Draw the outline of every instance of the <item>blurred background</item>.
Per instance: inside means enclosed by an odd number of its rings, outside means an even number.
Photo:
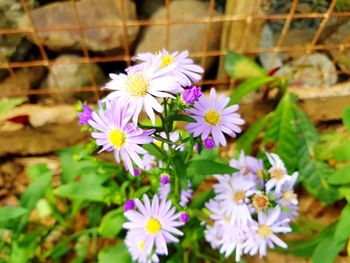
[[[290,86],[295,86],[299,97],[308,102],[302,105],[304,111],[315,121],[336,120],[340,118],[343,107],[350,102],[350,89],[348,83],[350,68],[350,4],[348,0],[242,0],[238,1],[210,0],[79,0],[0,0],[0,98],[17,98],[13,103],[26,104],[0,117],[0,136],[9,140],[1,140],[0,156],[15,154],[41,154],[80,140],[79,128],[75,122],[74,103],[79,100],[94,103],[104,95],[100,88],[108,81],[108,74],[122,72],[130,63],[133,55],[140,52],[156,52],[164,48],[173,51],[189,50],[192,58],[206,70],[201,86],[207,88],[213,85],[224,91],[231,91],[237,83],[226,75],[224,68],[224,58],[228,49],[251,57],[268,70],[278,69],[277,74],[282,74],[292,80]],[[37,148],[32,138],[18,141],[24,131],[24,138],[29,138],[28,130],[23,127],[41,127],[50,124],[47,133],[52,132],[50,140],[42,145],[41,136]],[[242,110],[248,123],[254,122],[259,114],[267,111],[264,105],[243,105]],[[57,127],[49,129],[54,124],[68,125],[70,129]]]

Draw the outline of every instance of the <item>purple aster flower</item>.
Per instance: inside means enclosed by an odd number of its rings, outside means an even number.
[[[159,202],[159,197],[155,194],[151,203],[147,195],[143,195],[143,204],[138,198],[135,201],[138,211],[130,210],[124,213],[125,217],[130,221],[123,224],[123,227],[135,233],[135,237],[140,237],[141,240],[144,240],[144,248],[149,256],[154,246],[158,255],[168,255],[167,243],[175,242],[176,244],[179,240],[174,235],[182,236],[184,234],[176,228],[182,226],[183,222],[178,221],[179,216],[176,212],[175,207],[172,207],[171,202],[163,200]]]
[[[244,175],[250,173],[256,174],[262,170],[263,168],[263,164],[262,160],[251,156],[245,156],[245,155],[242,150],[242,152],[240,154],[239,159],[237,160],[234,159],[230,160],[230,166],[238,170],[241,175]]]
[[[201,78],[200,74],[204,72],[203,68],[195,64],[192,59],[188,58],[189,52],[187,51],[169,53],[167,50],[163,49],[162,51],[157,54],[147,53],[143,53],[139,54],[133,58],[134,61],[138,60],[142,62],[125,70],[128,72],[137,72],[141,71],[145,68],[149,67],[149,65],[154,63],[158,69],[163,69],[167,70],[172,77],[178,81],[181,86],[185,87],[190,86],[192,82],[198,82]]]
[[[298,172],[296,172],[291,175],[291,180],[287,181],[282,185],[281,190],[280,192],[276,192],[275,191],[274,196],[278,204],[288,209],[290,211],[282,211],[281,213],[281,217],[279,218],[289,218],[293,222],[298,215],[298,211],[299,209],[297,195],[294,191],[293,189],[298,177]]]
[[[251,156],[245,156],[243,152],[243,150],[240,154],[240,155],[238,160],[235,159],[231,159],[229,163],[231,167],[232,167],[238,170],[238,174],[243,175],[250,179],[255,181],[261,185],[262,186],[264,185],[263,178],[262,179],[263,164],[262,160]]]
[[[211,225],[206,225],[205,236],[206,239],[211,245],[213,249],[220,248],[220,253],[224,254],[227,258],[235,250],[236,252],[236,259],[238,262],[243,252],[243,244],[246,238],[245,232],[247,227],[246,225],[236,225],[232,223],[231,217],[224,214],[222,208],[222,202],[215,199],[211,199],[205,206],[209,210],[211,219],[214,220],[214,225],[210,226]]]
[[[204,145],[207,149],[211,150],[216,146],[213,138],[209,137],[204,140]]]
[[[217,249],[221,246],[222,242],[223,234],[223,229],[222,225],[215,222],[214,225],[211,226],[207,225],[206,229],[204,232],[206,241],[210,244],[213,249]]]
[[[197,86],[194,85],[184,90],[181,95],[181,98],[184,103],[188,105],[192,105],[200,96],[202,96],[201,88],[200,88]]]
[[[133,171],[134,171],[133,175],[136,176],[140,176],[141,174],[141,170],[138,168],[134,168]]]
[[[82,125],[88,125],[88,123],[92,118],[93,109],[87,105],[86,104],[82,104],[82,107],[83,111],[78,113],[79,123]]]
[[[149,63],[147,67],[145,67],[139,72],[124,74],[110,74],[111,80],[104,88],[114,90],[106,98],[110,100],[112,99],[116,99],[120,105],[125,105],[131,110],[133,117],[133,121],[136,125],[138,117],[143,108],[154,126],[155,122],[155,117],[154,110],[161,113],[164,109],[155,97],[166,98],[174,98],[173,94],[177,94],[183,90],[175,79],[171,76],[164,74],[168,71],[161,69],[159,71],[157,64],[153,63]]]
[[[188,213],[184,212],[183,211],[180,215],[179,220],[184,223],[187,223],[189,221],[189,217]]]
[[[131,231],[128,231],[128,232],[125,239],[125,243],[128,248],[129,252],[130,253],[133,260],[138,262],[141,263],[150,263],[155,262],[155,263],[159,262],[159,258],[158,258],[157,254],[152,251],[149,254],[149,249],[145,249],[145,242],[147,241],[135,232]]]
[[[249,208],[249,197],[256,192],[256,184],[255,182],[237,174],[235,174],[228,179],[227,181],[227,177],[214,176],[219,179],[219,184],[214,186],[214,190],[217,194],[216,199],[222,203],[222,210],[225,215],[230,218],[232,224],[239,225],[245,225],[252,220],[251,215]]]
[[[120,106],[114,101],[106,103],[106,109],[100,108],[98,113],[92,112],[92,118],[88,123],[99,132],[92,132],[92,137],[96,139],[96,144],[102,146],[102,149],[98,152],[107,151],[114,151],[114,155],[117,162],[120,163],[120,155],[127,170],[134,175],[134,171],[132,161],[133,161],[141,168],[143,168],[143,163],[138,154],[145,154],[148,152],[138,145],[143,144],[151,143],[152,139],[150,136],[155,130],[142,130],[135,125],[129,122],[132,115],[126,108]]]
[[[161,200],[166,200],[170,192],[171,188],[170,184],[169,183],[167,184],[161,184],[158,190],[158,194],[159,194]]]
[[[216,99],[216,91],[213,87],[210,92],[209,100],[204,96],[202,96],[194,103],[193,108],[187,110],[191,117],[198,121],[195,123],[189,123],[186,127],[187,131],[196,137],[200,135],[203,141],[210,136],[214,139],[215,145],[219,145],[226,146],[227,143],[225,138],[224,133],[231,137],[235,137],[237,133],[241,133],[241,129],[238,125],[244,124],[244,121],[239,114],[235,113],[240,106],[236,105],[226,107],[230,100],[227,96],[221,95]]]
[[[291,180],[292,178],[287,173],[287,171],[283,162],[280,157],[276,154],[272,153],[267,153],[267,156],[269,161],[272,166],[268,171],[271,177],[271,178],[266,184],[266,192],[269,193],[274,186],[276,192],[280,192],[281,190],[282,185],[286,182]]]
[[[142,160],[144,165],[144,170],[146,171],[150,171],[151,169],[156,167],[157,165],[156,160],[155,162],[155,157],[152,155],[147,153],[143,156]]]
[[[131,199],[132,200],[127,200],[124,204],[124,211],[133,210],[135,207],[135,201]]]
[[[239,262],[242,255],[243,254],[244,242],[246,239],[246,227],[244,226],[238,226],[231,224],[225,224],[223,227],[224,234],[222,237],[221,241],[219,242],[221,246],[220,251],[220,253],[224,254],[226,258],[227,257],[230,256],[235,250],[235,258],[236,262]]]
[[[186,191],[183,189],[181,189],[180,198],[180,206],[185,207],[189,202],[192,197],[193,191],[191,187],[191,183],[192,182],[188,181],[188,185],[186,186],[188,186]]]
[[[161,174],[160,179],[160,183],[163,185],[165,185],[169,183],[170,182],[170,178],[168,174],[164,173],[165,174]]]
[[[281,211],[280,207],[277,206],[272,210],[269,211],[267,215],[262,211],[258,213],[258,223],[254,220],[250,224],[251,233],[244,245],[244,252],[253,255],[259,253],[260,256],[266,256],[267,247],[274,248],[274,244],[283,248],[287,248],[287,245],[280,239],[274,233],[286,233],[291,231],[290,227],[285,225],[290,221],[288,219],[280,220],[279,219]]]

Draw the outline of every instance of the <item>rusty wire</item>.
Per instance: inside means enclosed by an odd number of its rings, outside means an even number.
[[[204,17],[174,19],[171,15],[170,8],[171,0],[164,0],[164,4],[166,12],[165,18],[152,19],[136,19],[132,20],[128,19],[126,4],[126,0],[116,0],[120,6],[121,14],[121,21],[109,24],[104,23],[90,24],[82,23],[80,17],[78,9],[76,5],[76,0],[70,0],[72,6],[75,19],[75,23],[67,25],[39,27],[35,25],[32,18],[31,11],[26,0],[20,0],[25,14],[28,18],[30,27],[24,28],[0,28],[0,36],[5,36],[19,34],[32,34],[35,44],[38,48],[42,59],[27,61],[10,61],[0,52],[0,69],[6,69],[11,77],[16,79],[16,69],[31,67],[38,67],[43,66],[48,68],[52,72],[52,65],[77,64],[88,64],[92,86],[78,87],[67,90],[60,89],[59,80],[53,75],[56,88],[42,90],[32,89],[22,92],[0,92],[0,97],[42,95],[70,92],[72,93],[81,92],[93,92],[95,95],[95,99],[99,99],[99,86],[97,85],[92,65],[93,63],[116,62],[124,62],[130,66],[132,55],[128,35],[129,28],[134,27],[162,25],[166,27],[165,41],[164,46],[168,49],[170,41],[170,30],[172,25],[191,24],[206,24],[207,28],[204,33],[201,52],[195,52],[191,53],[191,57],[200,59],[200,63],[204,68],[209,58],[222,58],[227,52],[225,48],[217,50],[208,50],[208,45],[210,37],[210,33],[213,23],[227,23],[237,21],[246,21],[246,27],[243,35],[247,38],[251,32],[250,26],[255,21],[263,21],[284,20],[284,24],[281,32],[274,47],[268,48],[258,47],[248,48],[242,40],[239,52],[245,54],[273,53],[275,57],[280,53],[289,53],[297,51],[309,54],[316,51],[331,51],[338,50],[337,55],[333,57],[333,63],[336,63],[341,55],[345,50],[350,48],[350,43],[328,44],[319,44],[317,43],[330,18],[350,18],[350,12],[333,12],[337,0],[332,0],[326,12],[324,13],[296,13],[296,9],[298,4],[298,0],[293,0],[291,7],[288,13],[282,14],[261,14],[252,9],[249,16],[239,15],[218,15],[215,11],[215,0],[209,0],[208,16]],[[79,33],[80,45],[83,57],[69,60],[55,61],[49,58],[44,46],[37,34],[44,32],[54,32],[56,31],[75,31]],[[123,50],[123,54],[110,56],[91,55],[86,45],[85,31],[93,29],[105,29],[122,28],[123,32],[122,46]],[[283,46],[283,43],[293,21],[299,19],[321,19],[321,22],[312,39],[308,45],[298,46]],[[229,87],[234,86],[235,80],[228,78],[221,79],[205,79],[199,84],[206,85],[218,85],[223,84]],[[350,75],[350,70],[338,70],[336,74],[343,74]]]

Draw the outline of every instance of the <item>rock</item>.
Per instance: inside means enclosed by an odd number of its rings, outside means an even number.
[[[36,128],[28,128],[13,132],[0,132],[0,157],[11,155],[21,156],[45,154],[74,145],[82,141],[86,136],[81,131],[81,126],[79,125],[77,120],[74,121],[66,124],[50,124]]]
[[[288,30],[288,31],[282,43],[282,46],[291,47],[297,47],[304,46],[308,45],[311,41],[314,34],[315,34],[315,30],[310,28],[304,27],[306,28],[297,28]],[[296,49],[287,53],[288,52],[279,53],[279,56],[283,59],[281,60],[286,61],[290,59],[295,59],[305,54],[305,51]],[[276,44],[280,35],[279,34],[279,33],[274,35],[275,42]]]
[[[32,127],[38,128],[50,124],[65,124],[70,123],[76,120],[77,114],[73,105],[64,105],[46,106],[35,104],[23,104],[12,109],[11,111],[0,116],[0,132],[5,130],[2,129],[2,125],[10,119],[20,116],[28,116],[28,123]]]
[[[259,53],[259,59],[264,68],[268,69],[268,70],[280,67],[282,67],[283,63],[279,53],[275,53],[271,52],[273,53]],[[260,46],[260,47],[267,48],[273,48],[275,45],[273,38],[273,33],[271,27],[267,24],[265,24],[261,33]]]
[[[349,44],[350,42],[350,21],[347,21],[347,22],[343,24],[331,35],[324,41],[326,45],[343,44]],[[350,50],[346,49],[339,55],[339,50],[335,49],[330,49],[330,54],[331,52],[332,57],[338,59],[337,63],[341,69],[345,70],[349,70],[350,68]]]
[[[6,94],[20,96],[25,94],[29,89],[37,87],[39,85],[45,74],[45,68],[41,66],[37,66],[39,67],[35,67],[21,68],[15,72],[16,78],[9,76],[0,83],[0,89],[2,94],[6,97]]]
[[[300,81],[304,86],[321,87],[329,87],[337,82],[337,77],[336,68],[332,61],[328,57],[327,55],[319,53],[314,53],[307,56],[303,56],[299,58],[291,63],[294,68],[296,81]]]
[[[31,46],[28,42],[24,40],[24,36],[20,34],[11,34],[7,35],[0,35],[0,52],[3,56],[0,56],[0,63],[4,63],[8,60],[18,61],[22,60],[29,50]],[[23,11],[22,6],[20,0],[0,0],[0,29],[5,29],[18,28],[18,22],[23,16]],[[0,72],[0,79],[8,75],[8,71],[1,69]],[[36,4],[34,0],[27,1],[29,7],[33,7]]]
[[[62,55],[55,59],[54,63],[51,67],[51,70],[46,79],[41,86],[41,88],[46,89],[52,90],[53,94],[50,94],[50,98],[55,102],[73,102],[77,99],[82,99],[82,100],[91,98],[93,96],[93,92],[85,93],[83,97],[77,93],[75,94],[70,90],[82,87],[87,87],[93,85],[93,82],[90,73],[90,65],[86,63],[82,63],[78,64],[73,62],[80,58],[80,57],[76,55]],[[94,77],[97,84],[100,84],[104,82],[105,78],[104,74],[100,67],[96,64],[91,64],[92,70],[94,73]],[[58,89],[63,92],[60,93],[54,92]]]
[[[122,23],[122,12],[120,2],[113,0],[82,0],[76,2],[77,9],[80,17],[80,22],[83,27],[87,26],[103,24],[118,24]],[[33,23],[37,28],[50,27],[61,27],[77,24],[76,18],[74,12],[71,1],[48,4],[32,11]],[[124,30],[122,26],[114,28],[94,28],[83,30],[85,43],[88,49],[98,52],[113,50],[123,47]],[[38,35],[40,41],[50,49],[55,51],[59,51],[63,49],[81,50],[80,35],[77,30],[64,30],[62,31],[40,32]],[[136,8],[134,3],[129,1],[124,1],[125,11],[128,20],[136,19]],[[128,40],[131,44],[135,39],[139,28],[136,26],[128,27]],[[22,20],[22,26],[28,26],[28,20]]]
[[[177,51],[188,50],[191,52],[203,52],[203,45],[207,32],[209,26],[205,23],[201,23],[199,24],[177,24],[169,25],[169,44],[168,51]],[[193,19],[201,17],[208,17],[209,3],[197,1],[189,0],[187,1],[171,1],[170,8],[170,18],[173,20]],[[151,26],[147,27],[141,40],[136,49],[136,53],[145,52],[156,52],[166,47],[166,26],[160,26]],[[208,44],[208,51],[219,50],[220,46],[221,30],[221,23],[211,23],[210,34]],[[166,7],[161,7],[152,15],[151,19],[164,19],[166,16]],[[209,60],[205,68],[208,69],[213,60]],[[217,15],[216,11],[214,15]]]

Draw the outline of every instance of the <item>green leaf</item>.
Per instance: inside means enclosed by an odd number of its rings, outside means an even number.
[[[20,207],[1,207],[0,210],[0,222],[2,222],[7,221],[12,219],[17,218],[25,214],[27,214],[27,209]]]
[[[205,205],[203,204],[209,200],[209,199],[214,197],[215,194],[214,194],[213,190],[205,190],[197,195],[196,198],[194,198],[190,205],[191,208],[194,209],[200,209]]]
[[[78,145],[73,147],[58,151],[57,153],[60,159],[60,163],[62,171],[61,180],[62,183],[67,183],[72,181],[79,173],[79,163],[78,161],[74,159],[75,155],[76,155],[84,149],[82,145]]]
[[[345,240],[349,238],[350,236],[350,229],[349,225],[350,219],[350,204],[347,204],[343,209],[339,220],[337,224],[334,237],[335,237],[335,240]]]
[[[172,162],[173,162],[176,175],[179,179],[181,188],[187,191],[188,186],[188,182],[186,166],[184,162],[184,161],[180,155],[176,155],[178,156],[174,156]]]
[[[236,171],[236,170],[228,165],[220,163],[210,160],[194,160],[189,163],[189,164],[187,168],[187,172],[188,176],[192,177],[192,182],[194,186],[195,187],[199,185],[204,179],[207,175],[220,174],[231,174]]]
[[[235,169],[228,165],[220,163],[210,160],[195,160],[190,162],[188,167],[187,170],[188,175],[195,176],[211,175],[216,174],[231,174],[236,171]]]
[[[346,184],[350,183],[350,165],[345,165],[347,166],[344,166],[337,168],[328,181],[330,184],[339,185]]]
[[[127,263],[132,262],[128,251],[124,243],[122,241],[119,245],[115,246],[106,247],[101,250],[100,251],[98,255],[98,263],[117,263],[115,262]]]
[[[272,113],[266,115],[260,119],[255,123],[239,137],[236,141],[236,145],[238,152],[242,151],[247,155],[251,154],[252,150],[252,145],[262,131],[273,116]]]
[[[100,202],[103,201],[103,198],[108,189],[107,188],[100,185],[89,183],[82,182],[78,183],[79,182],[75,182],[60,186],[54,190],[54,194],[58,195],[59,196],[68,198],[73,199],[85,200],[90,201],[96,201]]]
[[[323,237],[323,239],[319,242],[312,255],[311,260],[314,263],[333,263],[336,257],[343,248],[345,244],[346,240],[339,240],[334,237],[334,229],[333,227],[333,231],[329,231],[329,233]]]
[[[342,120],[344,125],[349,132],[350,130],[350,107],[348,106],[344,108]]]
[[[34,209],[38,201],[43,197],[50,186],[51,185],[52,177],[53,176],[52,171],[48,168],[46,164],[37,164],[28,168],[27,171],[29,175],[32,180],[32,182],[22,196],[21,195],[20,206],[28,209],[28,213],[33,209]]]
[[[175,114],[177,115],[173,115],[168,117],[168,121],[181,121],[193,123],[197,121],[191,117],[187,115],[179,114]]]
[[[232,51],[228,51],[227,56],[226,54],[224,65],[225,63],[225,69],[228,75],[236,79],[247,79],[259,77],[264,77],[267,75],[265,70],[256,63],[250,58],[246,56],[242,55],[239,54]]]
[[[350,160],[350,133],[346,132],[347,133],[343,133],[336,131],[333,131],[322,134],[319,141],[317,142],[315,151],[317,152],[316,156],[318,160],[331,160],[333,159],[340,162]]]
[[[329,233],[334,233],[335,225],[335,224],[332,225],[326,228],[321,232],[313,236],[306,240],[288,242],[288,247],[286,250],[282,250],[282,252],[284,251],[288,253],[293,254],[300,257],[310,258],[314,252],[318,244],[323,240],[325,236],[329,235]]]
[[[37,230],[27,233],[22,233],[20,242],[19,240],[12,240],[11,245],[11,250],[10,261],[8,262],[15,263],[22,263],[33,262],[29,259],[32,259],[39,244],[38,240],[42,234],[42,230]]]
[[[17,106],[21,104],[25,101],[26,101],[26,98],[18,97],[20,98],[12,98],[8,99],[8,98],[0,100],[0,116],[5,114],[7,113]]]
[[[299,140],[298,153],[299,161],[298,165],[300,174],[299,178],[308,192],[321,201],[321,202],[329,204],[339,199],[339,193],[337,189],[328,184],[328,177],[334,172],[327,164],[316,160],[314,148],[315,144],[319,138],[318,133],[316,129],[304,113],[295,106],[294,111],[297,119],[296,124]]]
[[[126,221],[124,216],[121,210],[120,209],[116,209],[109,212],[103,217],[99,228],[99,234],[104,237],[114,237],[119,234],[119,233],[122,229],[122,224]]]
[[[350,160],[350,142],[348,141],[343,141],[343,142],[339,147],[334,150],[334,159],[339,162],[342,162]]]
[[[158,159],[162,159],[162,158],[166,157],[166,156],[162,149],[160,149],[155,145],[152,143],[148,144],[145,144],[142,146],[148,153],[152,155],[156,158]]]
[[[294,172],[297,167],[299,142],[297,136],[297,132],[295,124],[296,120],[294,113],[294,100],[291,94],[286,94],[281,100],[266,130],[266,133],[263,142],[266,146],[269,145],[273,145],[265,148],[270,152],[275,152],[281,157],[290,173]]]
[[[233,91],[230,96],[230,104],[236,104],[240,102],[246,95],[261,88],[266,84],[274,80],[274,77],[267,77],[263,76],[265,77],[258,77],[249,79],[242,83],[237,86]]]

